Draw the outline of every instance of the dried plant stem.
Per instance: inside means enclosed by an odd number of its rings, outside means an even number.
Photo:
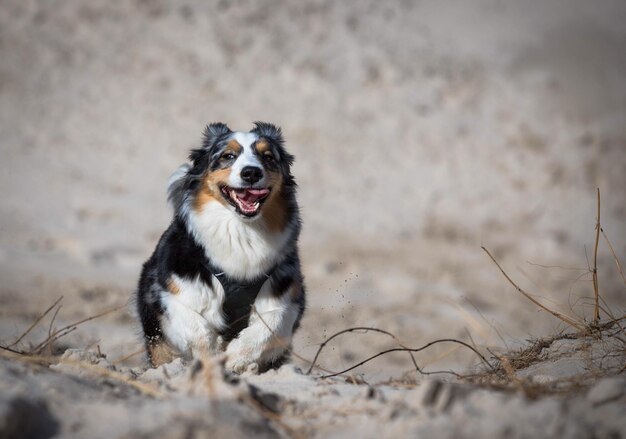
[[[31,350],[30,354],[40,354],[46,347],[50,345],[55,341],[75,331],[78,328],[75,326],[58,333],[53,334],[53,336],[49,338],[43,343],[39,345],[34,349]]]
[[[622,332],[626,335],[626,331],[622,325],[620,324],[620,320],[622,320],[622,318],[616,318],[614,314],[611,311],[608,305],[605,300],[601,297],[600,298],[601,302],[603,303],[604,307],[600,306],[602,311],[608,316],[610,317],[615,324],[619,327]],[[625,340],[620,337],[616,336],[617,339],[626,344],[626,340]]]
[[[596,230],[595,244],[594,248],[593,269],[592,273],[593,277],[593,284],[595,297],[594,316],[594,322],[597,326],[599,319],[599,290],[597,268],[597,256],[599,240],[600,228],[600,191],[597,187],[597,218],[595,230]]]
[[[50,338],[52,334],[54,322],[62,306],[63,305],[59,305],[55,311],[51,320],[48,330],[48,337]],[[49,355],[52,356],[52,342],[48,344]]]
[[[626,285],[626,277],[623,270],[619,260],[613,247],[602,227],[600,227],[600,231],[602,234],[611,252],[621,277],[625,285]]]
[[[321,343],[318,349],[312,362],[310,362],[310,367],[306,373],[308,376],[316,365],[318,357],[325,346],[333,339],[343,334],[353,332],[360,331],[364,331],[366,332],[371,331],[381,333],[389,336],[396,340],[401,347],[406,348],[395,335],[387,331],[376,328],[370,327],[353,327],[346,329],[342,330],[334,334]],[[417,364],[412,352],[409,351],[410,356],[414,366],[417,371],[421,373],[421,370]]]
[[[74,330],[79,325],[103,316],[117,311],[123,308],[126,305],[121,305],[105,311],[100,313],[80,320],[64,327],[58,330],[53,333],[45,340],[36,346],[31,352],[36,353],[40,352],[44,348],[50,343],[68,334]]]
[[[0,345],[0,349],[14,354],[21,355],[27,355],[26,353],[18,351],[8,347]]]
[[[571,326],[581,331],[585,330],[584,326],[577,322],[572,318],[565,315],[559,312],[551,310],[539,302],[529,294],[520,288],[508,275],[503,269],[497,261],[487,249],[483,245],[482,248],[496,265],[504,276],[516,289],[520,293],[529,300],[542,309],[546,311]]]
[[[501,365],[509,379],[511,380],[518,389],[524,393],[526,393],[526,388],[525,390],[524,382],[516,375],[515,371],[508,358],[504,356],[495,356],[500,361]]]
[[[457,343],[471,350],[493,371],[495,371],[494,367],[489,363],[483,355],[478,352],[475,348],[468,344],[459,340],[453,339],[440,339],[429,342],[425,345],[418,348],[394,348],[382,351],[340,372],[322,376],[321,378],[328,378],[344,374],[372,360],[386,354],[393,352],[420,352],[436,344],[449,342],[450,343]],[[424,372],[424,374],[447,373],[460,377],[461,375],[451,371],[439,371],[437,372]]]
[[[64,298],[61,296],[43,313],[37,317],[35,321],[31,325],[18,339],[8,346],[9,349],[17,345],[25,336],[29,334],[46,315]]]
[[[459,344],[466,347],[471,350],[492,370],[494,370],[493,366],[489,363],[483,355],[478,352],[475,348],[468,344],[459,340],[453,339],[442,339],[433,341],[419,348],[414,349],[406,347],[395,348],[383,351],[341,372],[332,372],[316,365],[317,360],[321,352],[328,342],[342,334],[358,331],[372,331],[385,334],[393,338],[401,344],[397,336],[387,331],[371,327],[352,327],[338,332],[332,335],[320,345],[313,361],[311,361],[299,355],[294,352],[293,355],[303,361],[310,363],[310,367],[306,373],[308,376],[315,367],[330,373],[320,378],[327,378],[337,376],[346,373],[380,356],[393,352],[409,352],[416,371],[424,375],[447,373],[460,377],[460,375],[451,371],[441,371],[425,372],[417,365],[413,353],[421,351],[433,345],[444,342],[450,342]],[[287,345],[283,340],[274,333],[253,305],[252,312],[257,315],[262,322],[272,334],[276,337],[278,342]]]

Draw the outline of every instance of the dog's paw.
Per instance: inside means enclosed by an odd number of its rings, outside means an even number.
[[[259,374],[260,367],[258,363],[256,362],[251,362],[247,367],[245,373],[244,371],[244,375],[255,375]]]
[[[226,369],[240,375],[244,374],[249,375],[258,374],[259,370],[259,364],[255,361],[251,359],[245,357],[235,356],[231,356],[226,362]]]

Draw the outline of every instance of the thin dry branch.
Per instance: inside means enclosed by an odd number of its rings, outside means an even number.
[[[596,230],[595,244],[594,248],[593,269],[592,273],[593,275],[593,284],[595,297],[594,316],[594,322],[597,326],[599,319],[599,290],[597,268],[597,256],[599,240],[600,228],[600,191],[597,187],[597,218],[595,230]]]
[[[14,354],[21,355],[27,355],[26,353],[18,351],[8,347],[0,345],[0,349]]]
[[[344,374],[374,359],[392,352],[413,352],[413,353],[422,351],[436,344],[448,342],[451,343],[456,343],[465,347],[473,351],[493,372],[495,369],[487,360],[484,356],[473,347],[467,343],[456,339],[440,339],[429,342],[425,345],[418,348],[394,348],[382,351],[340,372],[322,376],[321,378],[328,378]],[[425,374],[446,373],[461,377],[461,375],[451,371],[438,371],[436,372],[421,372]]]
[[[606,302],[601,296],[600,299],[602,303],[603,303],[604,307],[601,306],[602,311],[611,318],[624,334],[626,335],[626,331],[622,325],[621,326],[620,321],[621,319],[616,318],[615,316],[610,309],[610,308]],[[626,340],[620,337],[616,336],[617,339],[626,344]]]
[[[369,332],[369,331],[381,333],[389,336],[396,340],[401,347],[406,348],[395,335],[387,331],[376,328],[370,327],[353,327],[346,329],[342,330],[334,334],[321,343],[316,353],[312,362],[310,362],[310,366],[305,375],[309,375],[316,366],[317,360],[321,352],[326,345],[333,339],[343,334],[352,332],[361,331]],[[421,370],[417,364],[412,352],[409,352],[412,362],[416,370],[421,373]]]
[[[435,340],[420,348],[415,349],[404,347],[397,336],[387,331],[371,327],[353,327],[335,333],[321,344],[312,362],[294,352],[292,352],[295,357],[310,364],[310,367],[306,373],[308,376],[315,367],[330,373],[320,378],[327,378],[343,374],[373,359],[391,352],[409,352],[414,366],[418,373],[425,375],[448,373],[460,377],[460,375],[451,371],[439,371],[425,372],[418,366],[413,355],[414,352],[418,352],[438,343],[445,342],[450,342],[457,343],[466,347],[476,353],[487,366],[493,370],[493,366],[487,361],[485,357],[469,344],[455,339],[447,339]],[[372,331],[381,333],[390,336],[400,344],[403,348],[396,348],[381,352],[342,372],[332,372],[316,365],[317,360],[322,350],[327,343],[339,335],[357,331]],[[276,338],[278,343],[288,344],[276,335],[253,305],[251,310],[261,321],[266,327]]]
[[[483,245],[481,247],[487,254],[496,265],[508,281],[514,286],[516,290],[529,300],[542,309],[546,311],[571,326],[581,331],[585,330],[584,326],[577,322],[572,318],[565,315],[557,311],[553,311],[542,304],[529,294],[520,288],[508,275],[503,269],[497,261],[487,249]]]
[[[63,305],[59,305],[55,311],[51,320],[48,330],[48,337],[50,338],[52,334],[54,322],[59,312]],[[48,346],[49,351],[49,355],[52,356],[52,343],[49,343]]]
[[[600,227],[600,230],[611,252],[615,262],[618,270],[625,285],[626,285],[626,277],[624,274],[622,267],[614,249],[608,237],[604,231],[602,227]]]
[[[8,346],[9,349],[17,345],[25,336],[29,334],[46,315],[64,298],[61,296],[45,311],[35,319],[35,320],[31,325],[18,339]]]
[[[121,305],[108,310],[107,310],[95,315],[85,318],[73,323],[66,326],[58,330],[53,333],[45,340],[36,346],[31,352],[38,353],[50,343],[68,334],[74,330],[79,325],[95,319],[117,311],[125,307],[125,305]]]
[[[45,343],[40,345],[36,348],[31,350],[30,353],[39,355],[45,348],[61,338],[75,331],[77,328],[75,325],[74,327],[68,328],[62,332],[53,335],[52,337],[47,339]]]

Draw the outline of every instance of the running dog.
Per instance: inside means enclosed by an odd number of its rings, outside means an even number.
[[[167,193],[175,214],[171,224],[161,237],[153,254],[142,267],[137,294],[137,306],[143,330],[149,360],[154,368],[179,356],[188,358],[225,351],[226,368],[237,373],[262,371],[280,366],[289,356],[292,335],[299,325],[305,306],[305,294],[297,244],[301,226],[295,182],[290,170],[294,157],[285,150],[281,129],[269,123],[256,122],[250,132],[234,132],[222,122],[206,126],[201,147],[191,151],[188,164],[180,166],[170,178]]]

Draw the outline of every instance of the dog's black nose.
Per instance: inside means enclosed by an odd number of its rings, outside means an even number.
[[[247,166],[242,169],[240,174],[242,180],[248,183],[253,184],[257,182],[263,178],[263,171],[261,168],[253,166]]]

